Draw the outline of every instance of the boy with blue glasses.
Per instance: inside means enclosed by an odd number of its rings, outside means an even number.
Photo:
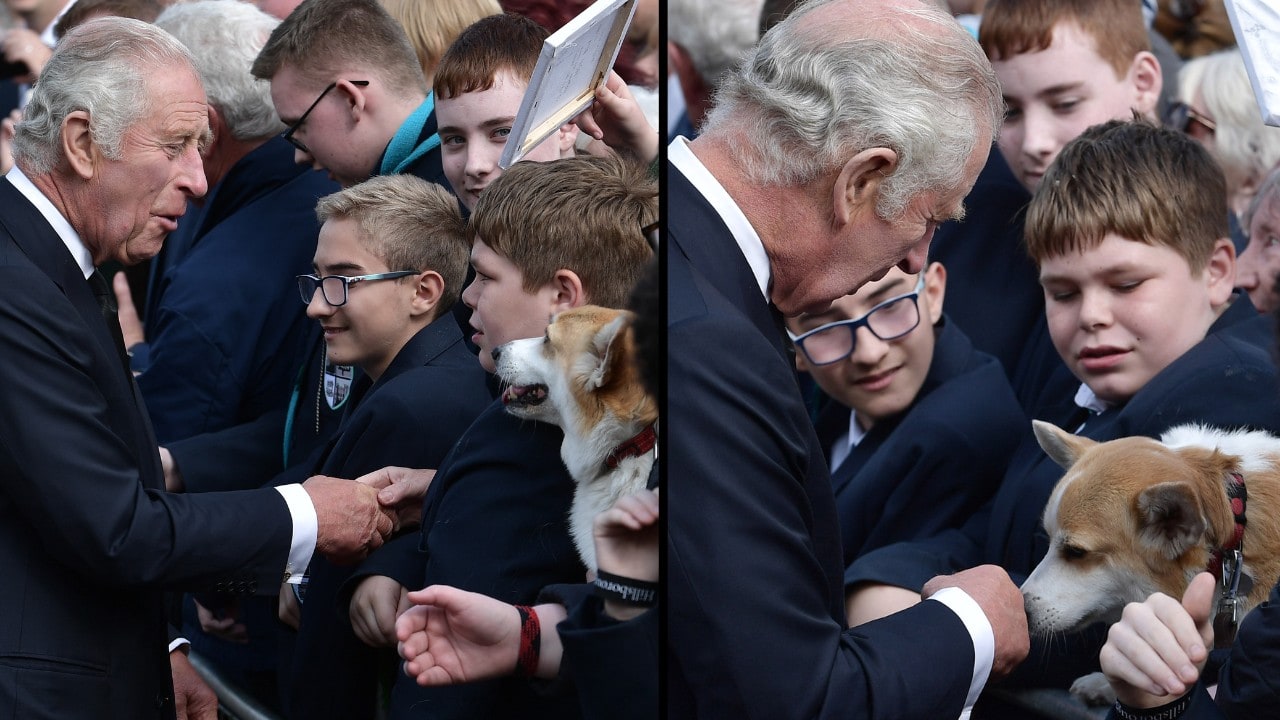
[[[961,524],[990,497],[1027,422],[997,359],[974,349],[968,338],[942,315],[947,273],[941,264],[933,263],[914,277],[895,267],[881,278],[834,302],[827,311],[788,319],[788,333],[797,347],[796,362],[833,400],[818,414],[817,431],[830,464],[846,564],[872,549],[899,541],[922,538]]]

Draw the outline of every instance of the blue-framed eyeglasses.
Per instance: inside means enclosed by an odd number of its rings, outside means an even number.
[[[304,123],[309,115],[327,94],[336,87],[337,81],[329,84],[299,118],[282,133],[282,137],[296,148],[309,155],[311,151],[299,140],[295,138],[295,134]],[[370,85],[368,80],[352,80],[351,84],[363,87]]]
[[[416,275],[418,271],[394,271],[384,273],[350,276],[332,275],[323,277],[307,274],[297,276],[298,285],[303,303],[309,305],[314,297],[315,291],[319,288],[325,301],[333,307],[340,307],[346,304],[350,286],[358,283],[392,279]]]
[[[879,340],[888,341],[902,337],[914,330],[920,322],[918,297],[924,286],[925,275],[922,271],[912,292],[890,298],[876,305],[859,318],[829,323],[797,335],[788,330],[787,334],[812,365],[828,365],[842,360],[851,355],[856,346],[856,336],[858,328],[865,327]]]

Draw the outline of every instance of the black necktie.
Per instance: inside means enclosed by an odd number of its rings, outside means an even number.
[[[123,336],[118,317],[118,306],[113,292],[105,277],[96,269],[88,279],[91,288],[99,304],[101,312],[114,339],[117,351],[125,370],[129,371],[129,359],[124,346]]]

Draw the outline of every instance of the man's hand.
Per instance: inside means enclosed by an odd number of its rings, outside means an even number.
[[[300,604],[294,591],[294,585],[286,582],[281,585],[278,600],[278,606],[277,611],[278,617],[282,623],[296,631],[300,625]]]
[[[935,577],[926,583],[921,594],[924,599],[947,587],[959,587],[978,603],[992,627],[995,640],[995,654],[991,675],[992,679],[1003,677],[1013,670],[1029,653],[1029,635],[1022,594],[1003,569],[993,565],[984,565],[951,575]]]
[[[0,175],[6,174],[13,166],[12,146],[16,125],[21,120],[21,110],[16,109],[11,112],[9,116],[0,121]]]
[[[118,307],[118,315],[125,348],[130,348],[139,343],[145,341],[145,335],[133,298],[127,275],[123,272],[118,272],[113,276],[112,284]]]
[[[349,564],[360,560],[382,545],[387,536],[393,531],[395,524],[393,516],[378,504],[377,491],[365,484],[326,476],[313,476],[302,485],[311,498],[317,515],[318,525],[316,550],[336,564]]]
[[[52,50],[42,42],[38,34],[29,29],[20,27],[9,30],[0,37],[0,46],[4,59],[10,62],[22,62],[27,68],[29,73],[12,78],[16,82],[29,85],[34,84],[52,54]]]
[[[421,686],[439,686],[510,675],[515,669],[520,643],[520,617],[514,606],[478,593],[473,593],[442,585],[435,585],[422,590],[408,593],[408,600],[415,604],[396,620],[396,635],[399,640],[399,653],[406,661],[405,672]]]
[[[414,469],[399,467],[385,467],[360,477],[355,481],[371,486],[378,491],[378,501],[386,509],[393,512],[397,520],[397,530],[418,525],[420,521],[422,504],[436,471],[432,469]]]
[[[593,527],[597,564],[601,571],[624,577],[647,582],[658,582],[660,564],[658,529],[659,499],[657,490],[642,490],[621,498],[611,507],[596,516]],[[608,600],[604,603],[606,613],[615,619],[624,620],[630,619],[644,612],[645,608]]]
[[[1124,609],[1121,620],[1110,628],[1107,641],[1100,653],[1101,666],[1119,699],[1127,705],[1139,708],[1159,707],[1186,693],[1198,679],[1214,641],[1212,618],[1215,582],[1208,572],[1196,576],[1188,587],[1181,602],[1161,593],[1155,593],[1142,603],[1130,603]]]
[[[165,482],[167,492],[184,492],[185,488],[181,472],[169,450],[164,447],[160,447],[159,451]]]
[[[170,652],[171,669],[177,720],[217,720],[218,716],[217,710],[218,706],[216,695],[191,664],[185,653],[180,649]]]
[[[246,626],[239,621],[239,601],[233,598],[226,601],[225,607],[217,614],[198,602],[194,602],[197,612],[197,616],[202,629],[205,633],[229,642],[239,644],[247,644],[249,640]]]
[[[395,580],[385,576],[371,575],[360,582],[353,594],[349,609],[349,617],[356,636],[367,645],[374,647],[391,647],[396,645],[396,617],[411,606],[406,589]]]

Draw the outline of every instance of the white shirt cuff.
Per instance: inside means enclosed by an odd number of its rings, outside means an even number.
[[[190,641],[185,638],[178,637],[170,642],[168,651],[170,654],[179,649],[190,645]],[[187,650],[183,649],[184,654],[189,651]]]
[[[309,495],[299,483],[276,487],[285,500],[292,518],[292,539],[290,552],[283,576],[283,581],[292,584],[300,584],[315,550],[318,532],[318,519]]]
[[[929,599],[938,601],[949,607],[963,622],[973,642],[974,652],[974,669],[970,687],[962,717],[966,717],[977,700],[990,674],[994,662],[995,642],[993,630],[981,607],[964,591],[957,587],[947,587],[932,595]]]

